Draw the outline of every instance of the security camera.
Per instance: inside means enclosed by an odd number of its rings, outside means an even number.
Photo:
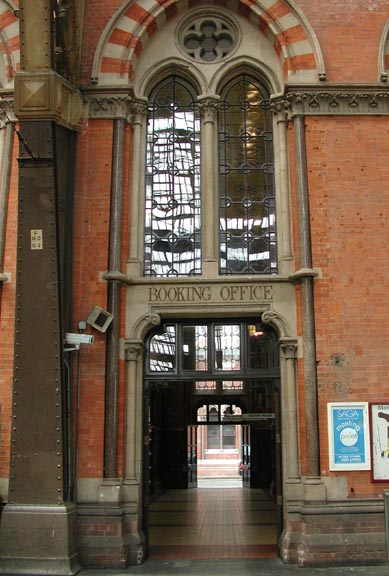
[[[90,345],[92,344],[94,340],[94,336],[93,335],[74,333],[66,333],[65,336],[65,343],[68,344],[78,346],[81,344],[85,344]]]

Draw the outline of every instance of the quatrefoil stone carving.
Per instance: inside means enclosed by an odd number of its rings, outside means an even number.
[[[180,44],[183,51],[192,59],[198,61],[211,63],[220,61],[229,55],[235,49],[237,42],[237,34],[232,24],[225,19],[216,16],[197,18],[195,21],[191,20],[182,30],[180,36]]]

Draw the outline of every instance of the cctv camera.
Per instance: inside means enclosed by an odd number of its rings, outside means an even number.
[[[90,345],[92,344],[94,340],[94,336],[92,335],[73,333],[66,333],[65,336],[65,343],[68,344],[75,345],[86,344]]]

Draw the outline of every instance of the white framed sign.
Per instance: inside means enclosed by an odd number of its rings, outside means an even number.
[[[389,403],[386,404],[382,403],[370,403],[370,430],[371,438],[372,460],[372,480],[376,482],[389,482]]]
[[[329,460],[329,470],[370,470],[371,466],[370,455],[369,415],[367,402],[339,402],[335,403],[328,403]]]

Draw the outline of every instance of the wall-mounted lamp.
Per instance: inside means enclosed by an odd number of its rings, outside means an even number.
[[[99,331],[104,333],[112,322],[113,318],[112,314],[98,306],[94,306],[93,310],[91,312],[86,320],[87,323]]]

